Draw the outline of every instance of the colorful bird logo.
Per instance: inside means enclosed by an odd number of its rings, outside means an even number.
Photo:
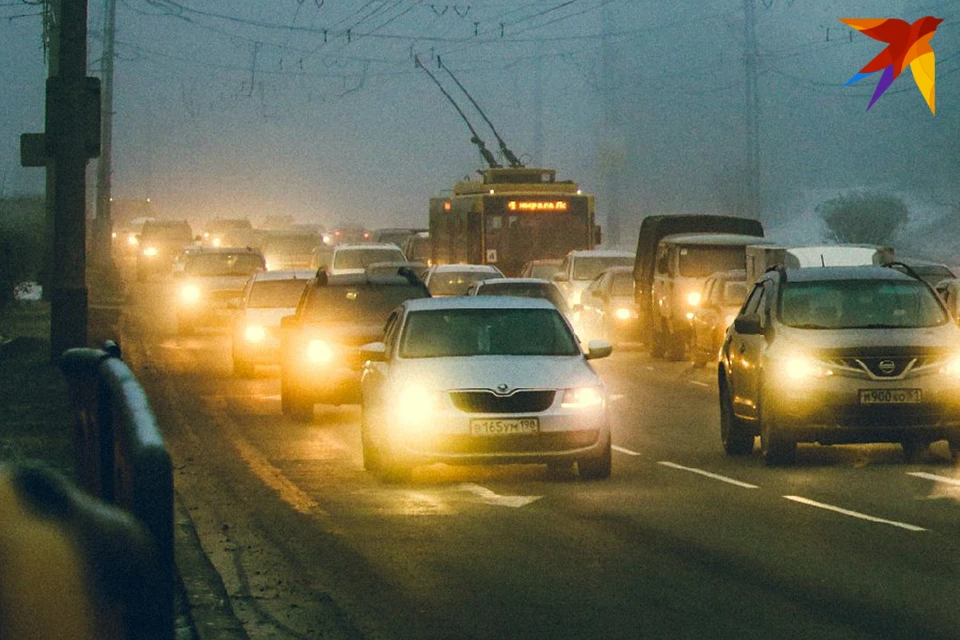
[[[930,41],[942,19],[927,16],[919,19],[911,24],[899,19],[848,19],[840,18],[840,21],[874,39],[889,44],[886,48],[843,85],[847,86],[882,69],[883,73],[867,109],[873,105],[909,63],[916,84],[931,110],[935,115],[935,57]]]

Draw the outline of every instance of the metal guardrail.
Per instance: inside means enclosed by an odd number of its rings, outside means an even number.
[[[86,491],[131,513],[141,521],[153,537],[160,562],[156,584],[147,586],[154,592],[158,619],[149,623],[149,639],[172,640],[174,636],[174,586],[175,582],[173,477],[171,460],[144,391],[130,369],[120,358],[120,348],[108,340],[103,349],[75,348],[65,351],[58,363],[67,380],[74,423],[78,478]]]

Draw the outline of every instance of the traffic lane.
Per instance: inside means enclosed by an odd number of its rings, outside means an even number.
[[[726,475],[753,484],[774,484],[783,495],[810,495],[811,499],[844,505],[855,510],[889,513],[892,519],[921,519],[930,529],[944,531],[956,526],[960,493],[957,469],[944,442],[935,443],[923,456],[919,464],[906,464],[899,444],[877,444],[829,446],[800,444],[796,464],[772,469],[765,467],[757,449],[749,456],[726,456],[719,440],[719,412],[715,386],[711,386],[713,372],[708,369],[694,369],[689,364],[655,361],[638,354],[601,361],[608,369],[598,368],[611,390],[612,404],[615,408],[615,444],[622,452],[641,459],[671,462],[685,466]]]

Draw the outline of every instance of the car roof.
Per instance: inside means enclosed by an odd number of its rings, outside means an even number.
[[[525,263],[525,265],[533,265],[554,264],[558,264],[562,263],[562,259],[534,259],[536,260],[531,260]]]
[[[256,255],[262,255],[260,250],[252,247],[216,247],[202,246],[195,250],[189,251],[189,255],[194,256],[204,254],[229,254],[246,253]]]
[[[420,311],[446,309],[547,309],[557,311],[556,306],[545,298],[530,298],[510,296],[449,296],[451,297],[427,298],[409,300],[404,303],[410,311]]]
[[[740,234],[718,233],[687,233],[667,236],[661,241],[671,243],[688,244],[732,246],[747,245],[764,245],[775,244],[772,240],[760,237]]]
[[[338,244],[333,247],[335,251],[344,250],[357,250],[380,249],[389,249],[394,251],[398,251],[400,250],[398,246],[392,243],[371,243],[344,243]]]
[[[624,257],[633,258],[635,257],[635,253],[631,251],[605,250],[593,249],[595,250],[574,250],[569,252],[566,256],[575,258],[582,257]]]
[[[619,274],[628,273],[632,275],[634,268],[633,266],[628,266],[623,265],[619,266],[608,267],[599,273],[606,273]]]
[[[331,274],[327,275],[325,284],[318,284],[318,288],[328,287],[351,286],[359,286],[364,284],[418,286],[426,290],[425,286],[414,274],[413,281],[404,276],[394,273],[385,274],[379,273],[351,273],[349,274]]]
[[[786,270],[786,282],[810,282],[825,281],[860,280],[918,281],[917,279],[897,269],[876,265],[863,265],[859,266],[809,267]]]
[[[497,267],[490,265],[464,264],[446,264],[431,266],[431,270],[435,272],[454,271],[486,271],[493,272],[498,271]]]
[[[308,280],[314,277],[317,273],[313,270],[291,269],[281,270],[263,271],[255,273],[253,278],[257,281],[298,280]]]
[[[514,284],[522,284],[543,285],[556,286],[552,281],[541,278],[530,278],[509,277],[505,278],[486,279],[476,282],[476,287],[491,286],[499,287],[508,286]]]

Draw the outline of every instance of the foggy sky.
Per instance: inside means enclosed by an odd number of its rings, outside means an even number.
[[[437,54],[469,90],[513,151],[529,164],[547,165],[597,195],[597,211],[603,223],[605,160],[622,169],[623,233],[631,236],[642,215],[667,212],[717,212],[738,174],[744,153],[743,0],[688,0],[672,3],[643,0],[473,0],[466,2],[271,0],[200,1],[123,0],[118,5],[113,189],[115,198],[152,198],[163,215],[179,217],[290,215],[331,225],[349,219],[373,226],[426,224],[427,200],[483,166],[464,122],[412,57],[418,55],[459,103],[490,149],[497,149],[494,136],[437,63]],[[960,159],[954,140],[960,121],[960,48],[954,2],[908,0],[757,0],[760,66],[763,215],[771,224],[790,218],[811,196],[857,188],[881,188],[944,202],[958,200],[954,183]],[[0,38],[5,56],[0,73],[0,177],[5,193],[42,193],[43,170],[19,168],[18,134],[42,130],[44,66],[40,19],[36,5],[0,1]],[[946,19],[931,42],[937,56],[937,116],[931,115],[908,72],[866,113],[876,81],[870,78],[848,88],[842,85],[883,46],[838,22],[837,17],[901,17],[910,21],[929,13]],[[90,0],[90,73],[99,70],[103,5]],[[612,93],[617,106],[614,125],[603,109]],[[607,67],[602,56],[605,17],[608,29]]]

